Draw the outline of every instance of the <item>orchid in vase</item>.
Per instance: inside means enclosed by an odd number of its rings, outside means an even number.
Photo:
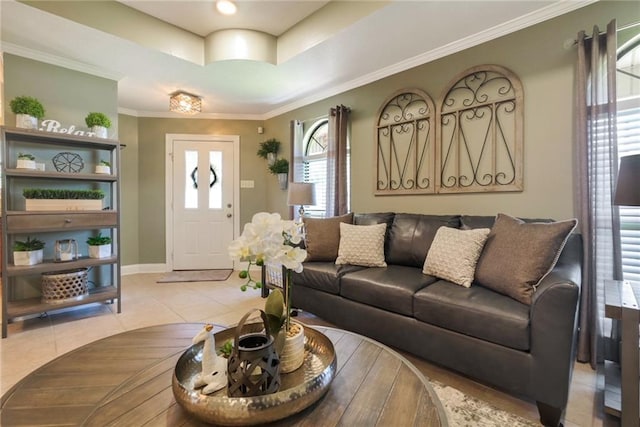
[[[290,220],[283,220],[279,214],[261,212],[254,215],[251,222],[246,224],[241,235],[229,245],[228,250],[230,257],[235,260],[248,263],[247,268],[239,272],[239,277],[248,280],[240,288],[244,291],[250,287],[254,289],[262,288],[263,284],[259,281],[254,280],[251,275],[251,266],[280,265],[286,268],[287,277],[283,277],[284,301],[285,310],[283,316],[285,331],[289,331],[290,323],[291,295],[291,271],[299,272],[303,270],[303,262],[307,255],[306,250],[297,246],[302,240],[303,236],[297,223]],[[278,294],[277,289],[271,294]]]

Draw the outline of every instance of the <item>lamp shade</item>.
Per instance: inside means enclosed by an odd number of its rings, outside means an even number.
[[[640,206],[640,154],[626,156],[621,158],[620,165],[614,199],[614,205],[631,206]]]
[[[287,202],[289,206],[298,205],[315,205],[315,185],[312,183],[298,183],[294,182],[289,184],[288,191],[288,198]]]

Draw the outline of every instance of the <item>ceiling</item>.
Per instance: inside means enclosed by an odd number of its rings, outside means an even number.
[[[168,94],[180,89],[203,96],[203,113],[193,117],[265,119],[433,60],[585,6],[595,0],[493,1],[304,1],[238,0],[238,14],[226,18],[217,12],[212,1],[138,1],[124,0],[119,2],[25,1],[1,0],[2,51],[109,78],[118,81],[118,107],[121,112],[138,116],[175,117],[180,115],[168,112]],[[217,51],[207,47],[208,39],[236,29],[250,29],[267,42],[277,52],[272,60],[210,59]]]

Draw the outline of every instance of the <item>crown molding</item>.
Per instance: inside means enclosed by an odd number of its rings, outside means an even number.
[[[97,67],[84,63],[65,58],[60,57],[56,55],[29,48],[24,47],[8,42],[2,42],[1,49],[4,52],[49,64],[81,72],[106,79],[117,81],[125,77],[123,74],[105,70],[103,68]]]

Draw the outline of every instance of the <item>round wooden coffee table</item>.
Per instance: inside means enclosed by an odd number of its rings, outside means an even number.
[[[171,387],[172,374],[178,358],[191,344],[192,337],[202,328],[202,324],[183,323],[148,327],[115,335],[86,345],[59,357],[30,374],[18,383],[1,398],[0,425],[12,426],[67,425],[103,426],[108,425],[139,426],[198,426],[202,424],[188,414],[175,402]],[[368,338],[339,329],[313,326],[330,338],[334,345],[338,362],[337,373],[326,395],[309,408],[274,425],[289,425],[418,426],[448,426],[443,408],[428,382],[415,366],[396,352]]]

